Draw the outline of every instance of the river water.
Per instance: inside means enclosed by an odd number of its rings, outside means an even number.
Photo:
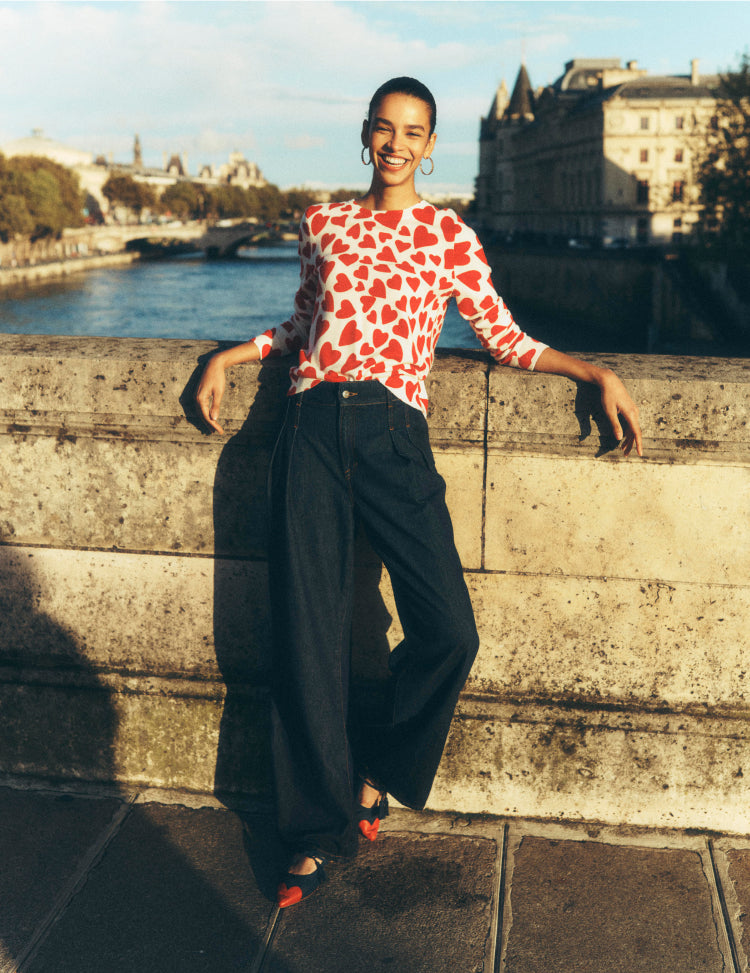
[[[0,332],[13,333],[230,340],[246,340],[289,318],[299,280],[299,265],[296,243],[241,250],[237,259],[210,261],[193,255],[157,261],[145,261],[121,267],[95,269],[55,281],[13,287],[0,296]],[[440,343],[442,347],[480,348],[476,338],[451,301]]]

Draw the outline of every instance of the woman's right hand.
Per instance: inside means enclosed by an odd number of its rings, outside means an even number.
[[[221,403],[226,384],[224,363],[219,354],[215,354],[207,363],[203,372],[196,394],[196,400],[203,418],[210,427],[223,435],[224,431],[218,421]]]

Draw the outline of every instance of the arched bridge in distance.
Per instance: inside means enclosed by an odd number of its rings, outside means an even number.
[[[254,222],[227,222],[227,224],[202,225],[194,224],[177,227],[153,227],[142,233],[143,228],[132,228],[141,232],[131,233],[125,245],[128,250],[137,250],[145,256],[167,256],[178,253],[203,251],[207,259],[218,259],[235,257],[240,247],[279,242],[285,239],[296,239],[296,233]]]

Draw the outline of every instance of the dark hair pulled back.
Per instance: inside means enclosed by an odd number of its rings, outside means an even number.
[[[427,105],[430,113],[430,135],[434,132],[436,124],[436,102],[430,90],[422,83],[416,79],[409,77],[399,77],[388,80],[376,90],[369,103],[367,121],[369,126],[373,115],[380,103],[389,94],[404,94],[419,99]]]

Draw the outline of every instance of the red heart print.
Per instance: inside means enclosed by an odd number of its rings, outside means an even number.
[[[441,219],[440,227],[447,242],[453,242],[460,228],[460,227],[452,218],[446,215]]]
[[[420,306],[420,299],[413,295],[410,299],[410,307],[412,314],[416,313]]]
[[[356,313],[354,308],[350,301],[345,299],[338,310],[335,315],[336,319],[352,318]]]
[[[414,277],[407,277],[406,280],[410,287],[415,291],[418,289],[420,283],[418,278]]]
[[[359,239],[361,231],[360,224],[353,224],[346,233],[346,236],[351,237],[354,239]]]
[[[368,343],[365,343],[360,346],[360,352],[362,356],[369,356],[373,354],[375,349]]]
[[[376,255],[376,259],[384,261],[388,261],[395,264],[396,258],[393,252],[390,247],[385,247]]]
[[[400,343],[397,340],[393,339],[389,342],[388,346],[380,352],[383,357],[398,361],[403,360],[403,349]]]
[[[349,245],[338,239],[334,243],[332,250],[333,255],[344,253],[349,249]]]
[[[368,270],[366,266],[359,266],[353,273],[353,277],[363,280],[367,280],[369,274]]]
[[[426,257],[424,253],[420,251],[415,251],[412,256],[412,259],[414,262],[424,266],[426,262]]]
[[[373,324],[377,323],[377,312],[373,310],[367,314],[367,320]]]
[[[350,280],[345,274],[339,273],[337,276],[333,289],[338,292],[343,292],[351,289],[352,285]]]
[[[405,338],[409,337],[410,332],[409,329],[408,324],[405,319],[400,319],[396,325],[392,329],[394,334]]]
[[[402,226],[399,231],[399,234],[402,235],[407,236],[411,236],[411,229],[407,226]]]
[[[402,253],[409,249],[412,244],[408,241],[395,240],[395,244],[398,250]]]
[[[355,370],[360,363],[358,358],[352,352],[346,362],[342,364],[339,368],[340,373],[345,374]]]
[[[480,272],[472,270],[473,271],[466,271],[458,275],[458,279],[468,286],[472,290],[479,292],[481,276]]]
[[[432,225],[434,223],[435,211],[432,207],[424,207],[413,211],[414,217],[423,223]]]
[[[468,253],[470,246],[468,240],[457,244],[454,248],[447,250],[445,255],[446,259],[446,268],[450,269],[457,266],[465,265],[470,263],[470,257]]]
[[[382,310],[381,315],[381,319],[384,325],[388,324],[397,318],[397,312],[389,305],[385,305]]]
[[[341,255],[340,260],[343,263],[347,266],[350,266],[358,261],[358,255],[355,253],[346,253]]]
[[[322,236],[321,241],[321,247],[324,251],[336,238],[334,233],[327,233]]]
[[[363,311],[366,312],[370,310],[374,304],[376,299],[375,297],[363,295],[360,299]]]
[[[388,333],[379,329],[374,329],[372,336],[373,342],[376,348],[377,348],[384,344],[388,339]]]
[[[373,237],[368,232],[362,239],[360,243],[360,248],[376,248],[377,244]]]
[[[398,226],[401,218],[401,212],[397,210],[392,210],[379,213],[375,215],[375,220],[382,225],[394,229]]]
[[[346,224],[347,218],[345,215],[340,216],[331,218],[331,223],[335,224],[342,227]]]
[[[386,241],[390,239],[391,235],[391,234],[384,232],[379,232],[378,237],[381,243]]]
[[[335,304],[333,295],[330,291],[326,291],[324,297],[323,304],[324,310],[329,312],[334,310]]]
[[[380,278],[376,278],[369,289],[368,293],[375,297],[385,298],[387,293],[383,282]]]
[[[320,347],[318,355],[320,363],[323,369],[327,370],[332,367],[341,356],[340,352],[334,349],[330,342],[326,342]]]
[[[425,226],[420,225],[417,228],[414,235],[414,245],[418,248],[428,247],[437,243],[438,242],[438,238],[435,234],[430,232]]]
[[[312,234],[316,235],[325,227],[328,222],[328,218],[320,213],[316,213],[310,222],[310,229]]]
[[[406,311],[407,303],[407,298],[405,294],[396,302],[396,308],[404,313]]]
[[[419,387],[418,383],[412,382],[407,382],[405,387],[407,396],[411,402],[416,396]]]
[[[432,285],[435,281],[436,275],[434,271],[422,271],[420,275],[422,278],[428,285]]]
[[[386,283],[388,287],[396,290],[400,289],[402,282],[400,275],[396,274],[389,278]]]
[[[362,332],[357,328],[356,321],[350,320],[342,330],[339,341],[339,345],[351,345],[363,337]]]

